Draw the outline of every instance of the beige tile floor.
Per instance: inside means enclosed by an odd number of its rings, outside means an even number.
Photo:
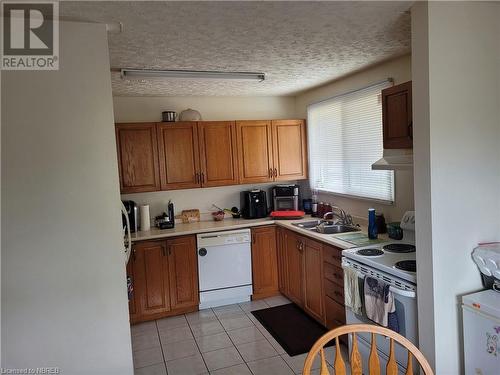
[[[252,316],[251,311],[283,304],[290,302],[284,296],[277,296],[261,300],[203,310],[185,315],[161,319],[132,326],[132,341],[135,375],[195,375],[199,374],[228,375],[274,375],[301,374],[306,354],[290,357],[259,322]],[[327,348],[327,357],[329,364],[333,363],[334,353],[332,348]],[[317,374],[319,362],[315,366]]]

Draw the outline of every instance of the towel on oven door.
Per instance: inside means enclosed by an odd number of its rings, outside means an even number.
[[[365,311],[368,318],[373,321],[385,327],[388,327],[397,332],[399,331],[399,327],[397,319],[396,311],[393,293],[390,290],[390,285],[380,280],[366,276],[364,282],[364,293]]]
[[[348,267],[344,267],[344,285],[345,303],[346,307],[350,308],[355,314],[362,315],[362,302],[360,292],[358,271]]]

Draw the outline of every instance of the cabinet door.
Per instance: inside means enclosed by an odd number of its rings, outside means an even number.
[[[236,126],[234,122],[225,121],[227,122],[199,122],[198,125],[200,156],[201,170],[201,181],[203,187],[209,187],[229,185],[233,185],[238,183],[238,168],[237,157],[236,134]]]
[[[126,267],[127,278],[131,279],[133,290],[129,299],[129,310],[130,320],[133,324],[140,319],[139,302],[138,294],[139,290],[137,289],[136,280],[136,274],[137,276],[136,268],[137,268],[135,260],[136,260],[136,256],[133,252]]]
[[[324,310],[323,287],[322,258],[322,245],[315,241],[308,239],[305,240],[304,259],[304,283],[305,295],[304,306],[305,310],[319,321],[324,323]]]
[[[199,298],[198,291],[197,257],[196,246],[196,241],[194,236],[185,236],[167,240],[167,249],[169,261],[169,269],[170,289],[171,303],[172,309],[184,308],[198,305]]]
[[[156,191],[160,189],[160,182],[158,160],[158,151],[156,137],[156,129],[154,123],[123,123],[115,125],[115,132],[116,136],[121,193],[131,193]]]
[[[288,295],[287,286],[287,278],[286,255],[285,246],[286,248],[285,237],[285,229],[278,227],[277,230],[277,235],[278,257],[278,275],[279,291],[283,294]]]
[[[273,181],[273,163],[272,146],[271,125],[271,121],[236,121],[237,131],[237,138],[239,165],[239,175],[241,184],[250,183],[255,183]]]
[[[157,124],[161,188],[163,190],[194,188],[201,186],[198,141],[197,125],[196,122],[183,122],[178,123],[161,123]]]
[[[383,140],[385,149],[400,149],[413,147],[412,135],[413,131],[412,126],[412,83],[410,81],[405,83],[382,90],[383,131]]]
[[[297,235],[288,230],[285,236],[286,246],[287,277],[287,285],[288,297],[293,301],[300,306],[304,306],[303,271],[303,263],[304,241],[302,237]]]
[[[307,153],[305,123],[303,120],[272,120],[273,155],[274,163],[273,174],[276,181],[286,181],[298,179],[303,179],[307,178]]]
[[[267,227],[252,228],[252,264],[253,286],[253,299],[264,298],[269,296],[278,294],[278,269],[276,237],[276,228],[273,226],[265,226]]]
[[[165,241],[146,241],[136,243],[134,246],[135,251],[133,256],[135,279],[135,289],[139,303],[139,314],[143,317],[150,315],[161,314],[170,310],[170,291],[168,273],[168,260]]]

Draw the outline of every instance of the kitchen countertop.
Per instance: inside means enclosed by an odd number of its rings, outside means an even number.
[[[234,219],[228,218],[221,221],[202,221],[188,224],[176,223],[175,228],[162,230],[154,228],[148,231],[140,231],[132,234],[132,241],[152,240],[178,236],[236,229],[247,228],[266,225],[275,225],[283,227],[319,241],[333,245],[342,249],[352,248],[357,246],[349,242],[343,241],[335,235],[329,234],[323,234],[291,225],[294,223],[314,220],[314,218],[307,216],[302,219],[296,220],[274,220],[270,218],[254,219]],[[367,229],[366,225],[361,225],[361,229],[363,233],[367,234]],[[379,235],[379,239],[387,239],[387,235]]]

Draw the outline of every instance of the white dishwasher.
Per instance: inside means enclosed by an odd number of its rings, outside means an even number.
[[[242,302],[249,301],[253,292],[252,285],[251,254],[251,236],[250,229],[228,231],[197,234],[198,263],[200,300],[200,309],[213,307]]]

